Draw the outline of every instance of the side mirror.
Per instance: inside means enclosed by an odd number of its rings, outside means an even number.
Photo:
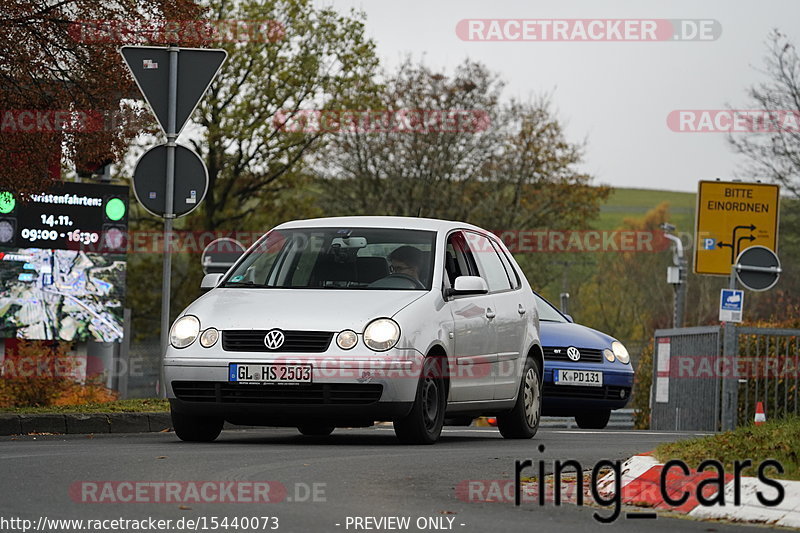
[[[455,281],[453,288],[447,289],[446,296],[475,295],[484,294],[488,293],[488,287],[484,279],[478,276],[459,276]]]
[[[564,314],[564,316],[570,323],[574,323],[573,317],[572,316],[568,314]]]
[[[201,282],[200,288],[203,290],[208,290],[212,289],[216,287],[223,276],[223,274],[219,273],[211,273],[204,276]]]

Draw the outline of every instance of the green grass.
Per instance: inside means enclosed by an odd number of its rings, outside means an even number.
[[[780,462],[785,470],[783,474],[778,474],[771,467],[767,472],[770,478],[800,480],[800,462],[798,458],[800,438],[800,417],[791,419],[771,421],[761,426],[749,425],[736,430],[702,438],[675,442],[661,445],[656,449],[655,456],[662,462],[672,459],[680,459],[687,463],[690,469],[695,470],[703,459],[715,459],[724,464],[726,473],[733,473],[733,462],[737,460],[751,459],[755,467],[744,470],[743,475],[752,476],[757,475],[757,466],[766,459],[774,459]]]
[[[602,205],[599,217],[593,224],[597,229],[610,230],[620,227],[626,218],[641,218],[650,210],[656,207],[662,202],[668,202],[671,222],[681,231],[690,233],[694,231],[694,216],[696,204],[696,194],[692,193],[644,189],[615,188],[606,203]]]
[[[52,414],[81,413],[100,413],[123,412],[164,412],[169,410],[169,404],[166,399],[149,398],[147,399],[134,399],[122,400],[106,403],[101,403],[65,406],[33,407],[0,408],[0,414]]]

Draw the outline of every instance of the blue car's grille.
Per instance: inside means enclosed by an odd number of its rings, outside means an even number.
[[[620,400],[627,399],[630,395],[631,390],[630,387],[616,386],[604,386],[600,387],[580,386],[571,386],[557,385],[550,383],[545,383],[543,389],[543,395],[545,398],[558,397],[568,398]]]
[[[548,360],[565,361],[572,361],[567,355],[567,346],[563,347],[544,347],[544,358]],[[589,363],[602,362],[603,358],[602,351],[597,349],[582,348],[578,347],[580,354],[580,358],[577,362],[587,362]]]

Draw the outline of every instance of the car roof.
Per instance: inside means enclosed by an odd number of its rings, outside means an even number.
[[[347,217],[329,217],[290,221],[279,225],[275,229],[309,228],[320,227],[342,227],[412,229],[445,232],[455,229],[472,229],[487,233],[489,232],[476,226],[462,222],[425,218],[385,216],[351,216]]]

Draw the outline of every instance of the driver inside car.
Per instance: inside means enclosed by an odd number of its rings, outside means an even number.
[[[390,263],[389,270],[390,274],[401,274],[410,277],[419,282],[421,277],[420,273],[422,268],[423,258],[423,254],[418,248],[408,245],[404,245],[397,248],[389,254],[388,258]]]

